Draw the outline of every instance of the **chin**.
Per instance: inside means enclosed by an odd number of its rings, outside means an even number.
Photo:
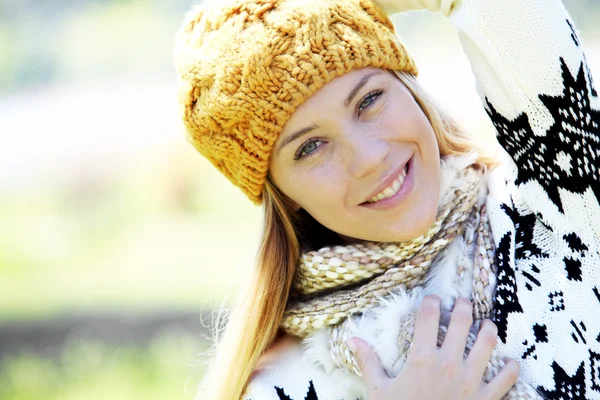
[[[423,234],[427,232],[435,222],[437,217],[437,204],[435,204],[430,208],[430,212],[425,214],[420,221],[422,222],[419,227],[414,233],[411,238],[412,239]]]
[[[412,213],[409,217],[405,215],[402,222],[396,226],[391,226],[386,230],[382,229],[381,233],[384,233],[375,241],[388,242],[400,242],[409,241],[417,237],[426,233],[435,222],[437,215],[437,204],[432,204],[431,207],[427,207],[427,210],[420,209],[419,212]]]

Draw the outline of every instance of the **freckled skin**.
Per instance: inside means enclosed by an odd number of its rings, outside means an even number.
[[[270,176],[275,185],[300,208],[304,209],[323,225],[346,238],[388,242],[409,240],[425,232],[435,220],[439,197],[440,175],[440,160],[438,147],[434,132],[428,120],[404,84],[389,72],[370,68],[363,68],[346,74],[328,83],[299,107],[287,122],[276,144],[270,163]],[[413,160],[414,185],[403,200],[392,208],[381,210],[365,207],[364,203],[391,173],[402,167],[412,156]],[[367,75],[372,75],[348,105],[343,104],[357,84]],[[279,145],[296,132],[314,126],[312,130],[285,145],[278,151]]]

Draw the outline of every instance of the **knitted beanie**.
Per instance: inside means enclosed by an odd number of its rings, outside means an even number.
[[[285,123],[300,104],[331,80],[354,69],[370,67],[417,73],[415,63],[398,40],[393,24],[383,12],[369,0],[207,0],[189,12],[177,34],[175,50],[175,63],[179,81],[178,93],[189,141],[255,203],[260,203],[269,165],[270,155]]]

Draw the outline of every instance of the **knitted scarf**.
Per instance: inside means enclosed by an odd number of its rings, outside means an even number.
[[[382,305],[382,300],[392,295],[400,288],[407,292],[419,289],[424,285],[430,271],[444,254],[444,250],[456,237],[462,237],[465,242],[465,255],[471,262],[457,266],[457,278],[463,277],[469,267],[473,269],[472,289],[473,315],[476,324],[490,317],[493,305],[492,299],[494,288],[489,279],[495,273],[494,248],[485,203],[480,200],[480,191],[485,189],[481,171],[472,165],[459,171],[455,179],[460,179],[462,184],[455,187],[443,197],[444,202],[439,206],[436,220],[426,233],[409,241],[397,243],[378,243],[368,242],[343,246],[329,247],[301,254],[291,294],[281,325],[288,334],[305,338],[324,327],[329,335],[329,351],[335,365],[362,376],[353,355],[347,347],[346,342],[352,335],[352,316],[362,316],[371,309]],[[412,339],[416,317],[416,310],[402,320],[402,326],[399,342],[402,366],[406,358]],[[532,387],[519,380],[504,398],[511,399],[537,399],[541,398]],[[484,381],[489,382],[505,366],[502,359],[495,351],[484,375]],[[470,333],[465,354],[473,347],[476,336]],[[443,341],[447,328],[441,325],[438,340],[439,346]]]

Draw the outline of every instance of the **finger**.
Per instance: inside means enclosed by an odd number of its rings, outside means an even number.
[[[513,359],[509,359],[498,375],[493,378],[489,383],[483,386],[480,392],[482,399],[498,400],[503,398],[506,393],[511,389],[513,385],[517,382],[520,370],[519,364]]]
[[[497,333],[498,331],[496,325],[490,320],[484,320],[482,323],[475,342],[466,361],[468,367],[473,369],[475,374],[483,375],[497,342]]]
[[[473,321],[472,314],[472,306],[470,301],[465,298],[458,298],[455,302],[450,321],[449,327],[442,346],[442,350],[451,357],[460,357],[462,360],[466,345],[466,341]]]
[[[411,352],[423,350],[428,351],[437,346],[437,341],[440,318],[440,309],[441,301],[439,297],[434,295],[429,295],[424,297],[423,301],[417,312],[417,316],[415,324],[413,343],[411,347]]]
[[[353,353],[355,357],[360,370],[368,386],[373,386],[378,385],[381,380],[388,377],[382,365],[378,356],[370,345],[366,342],[358,338],[352,338],[348,340],[347,345]]]

